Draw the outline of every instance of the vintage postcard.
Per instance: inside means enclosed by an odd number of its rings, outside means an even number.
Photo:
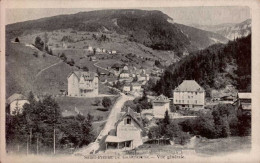
[[[260,72],[259,45],[259,17],[260,1],[132,1],[91,1],[49,0],[44,2],[35,0],[13,0],[1,2],[1,132],[1,162],[106,162],[142,162],[147,161],[159,162],[163,161],[180,162],[259,162],[260,143],[259,138],[259,76]]]

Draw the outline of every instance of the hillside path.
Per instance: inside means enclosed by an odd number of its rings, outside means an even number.
[[[35,77],[37,78],[41,73],[54,66],[59,65],[57,64],[64,62],[61,60],[43,69],[37,73]],[[35,80],[36,80],[36,79],[35,78]]]

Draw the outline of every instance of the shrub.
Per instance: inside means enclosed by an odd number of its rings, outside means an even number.
[[[36,57],[38,57],[38,52],[34,51],[33,55]]]
[[[44,43],[38,35],[35,40],[35,47],[42,51],[44,46]]]
[[[19,43],[20,41],[18,37],[16,39],[15,37],[15,42]]]
[[[106,97],[105,96],[102,100],[102,105],[106,108],[110,107],[112,104],[112,102],[110,98]]]

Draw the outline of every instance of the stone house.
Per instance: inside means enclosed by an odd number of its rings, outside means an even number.
[[[180,109],[191,109],[196,108],[194,109],[204,108],[205,102],[205,90],[194,80],[184,80],[178,87],[173,90],[173,104],[180,107]]]
[[[10,114],[11,115],[15,115],[16,113],[20,113],[20,115],[23,111],[23,108],[24,104],[28,103],[29,105],[29,102],[25,96],[21,94],[15,93],[9,97],[6,101],[7,107],[6,112]]]
[[[73,71],[68,77],[68,96],[79,96],[77,97],[84,96],[97,96],[98,94],[98,81],[99,83],[98,75],[94,72],[89,72]]]
[[[165,113],[166,111],[170,112],[170,100],[167,98],[169,97],[167,97],[162,94],[161,95],[155,98],[152,103],[153,105],[153,114],[155,118],[164,118]]]

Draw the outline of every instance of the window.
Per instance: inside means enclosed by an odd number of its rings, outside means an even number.
[[[195,92],[195,95],[197,95],[197,92]]]
[[[131,124],[131,118],[127,118],[127,124]]]
[[[196,105],[197,104],[197,100],[195,100]]]

